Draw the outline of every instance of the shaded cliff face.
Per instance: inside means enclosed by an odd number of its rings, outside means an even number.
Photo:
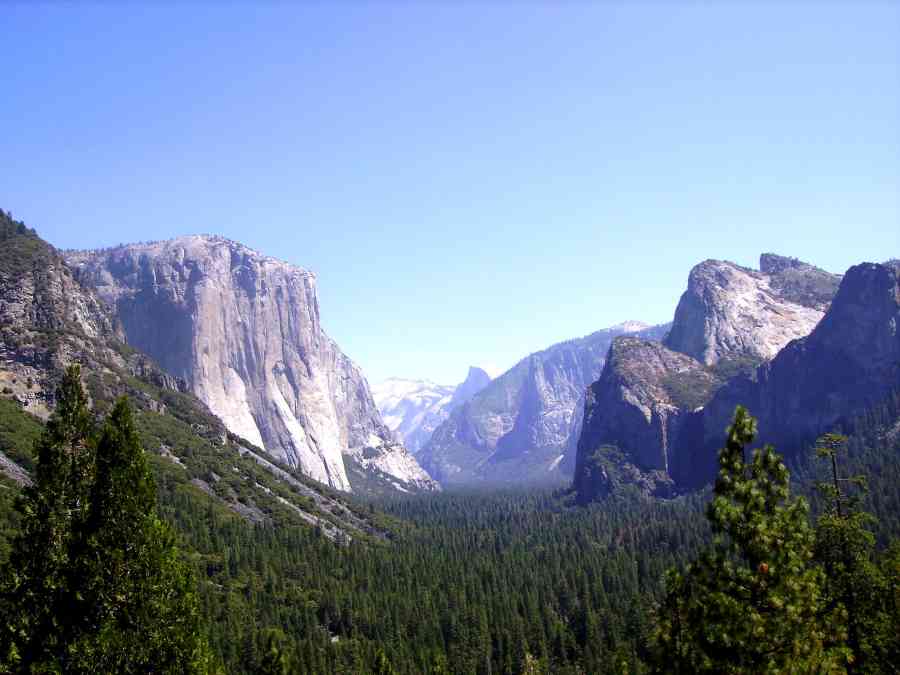
[[[576,457],[575,487],[583,501],[608,493],[616,483],[631,482],[654,494],[703,485],[715,475],[715,448],[710,452],[704,440],[704,408],[730,378],[734,394],[742,401],[755,394],[745,391],[757,366],[776,356],[791,341],[808,335],[822,319],[837,289],[841,278],[795,259],[771,254],[761,255],[759,272],[725,261],[707,260],[691,269],[687,287],[678,304],[671,329],[662,346],[621,339],[616,341],[602,376],[593,386],[586,404],[585,421]],[[717,444],[731,416],[717,421],[709,426]]]
[[[818,436],[841,422],[861,413],[900,387],[900,266],[864,264],[853,267],[846,273],[823,318],[808,336],[791,341],[770,361],[764,362],[751,374],[742,373],[725,381],[719,369],[696,362],[687,370],[683,361],[657,359],[645,349],[632,349],[630,359],[612,358],[588,401],[574,485],[583,501],[607,494],[617,480],[638,483],[653,492],[660,471],[676,490],[696,489],[713,480],[717,470],[717,452],[737,404],[745,405],[759,421],[760,443],[771,442],[790,459]],[[679,370],[686,373],[681,387],[670,375]],[[673,390],[687,396],[681,402],[672,399]],[[651,411],[642,417],[628,407]],[[635,368],[639,370],[638,386],[633,386]],[[789,260],[788,270],[797,269],[798,262]],[[667,465],[660,462],[664,448],[667,453]],[[826,299],[819,284],[819,303]],[[815,295],[801,288],[807,299]],[[669,387],[651,385],[669,382]]]
[[[619,337],[613,343],[601,376],[589,389],[575,472],[576,487],[587,490],[589,458],[603,445],[615,446],[639,469],[674,476],[683,471],[678,455],[678,440],[693,404],[704,399],[719,383],[712,371],[691,357],[672,351],[661,344],[631,337]]]
[[[629,332],[659,338],[668,327],[648,327],[642,324],[631,323],[600,331],[581,339],[565,342],[528,356],[511,369],[494,380],[467,403],[451,413],[449,418],[435,430],[429,443],[418,456],[423,466],[437,479],[448,484],[559,482],[574,466],[574,440],[578,435],[585,390],[600,374],[612,338]]]
[[[743,365],[754,365],[772,358],[790,341],[808,335],[821,319],[841,278],[799,261],[771,254],[763,254],[758,272],[726,261],[708,260],[694,267],[689,275],[688,286],[677,307],[671,330],[665,342],[670,349],[689,355],[709,366],[728,360]]]
[[[76,362],[98,371],[110,362],[125,368],[127,360],[115,348],[122,335],[120,328],[105,306],[93,294],[81,287],[59,253],[24,225],[0,210],[0,356],[3,366],[0,370],[0,386],[33,414],[46,418],[53,406],[56,384],[65,366]]]
[[[406,453],[382,422],[361,371],[321,329],[314,274],[257,253],[237,243],[215,237],[193,236],[160,243],[131,245],[103,251],[68,253],[67,258],[82,282],[92,286],[116,311],[130,344],[156,359],[167,371],[186,380],[195,394],[235,433],[322,482],[341,490],[351,490],[343,455],[348,454],[364,464],[372,464],[378,456]],[[414,485],[429,485],[429,478],[412,460],[382,457],[384,466],[402,473],[395,478]]]
[[[426,380],[414,380],[399,378],[391,378],[373,387],[373,397],[386,424],[403,442],[409,450],[415,454],[429,441],[433,432],[449,415],[451,411],[467,402],[490,383],[491,378],[483,369],[472,366],[463,382],[457,386],[439,385]]]
[[[844,420],[860,414],[900,387],[900,264],[867,264],[856,265],[848,270],[827,314],[808,337],[792,342],[770,362],[759,367],[755,378],[736,378],[714,396],[703,412],[703,445],[707,455],[715,450],[717,433],[730,418],[736,404],[744,404],[759,421],[761,442],[771,442],[788,456]]]

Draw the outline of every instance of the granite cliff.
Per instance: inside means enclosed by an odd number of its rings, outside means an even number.
[[[216,236],[191,236],[163,242],[128,245],[100,251],[68,252],[66,258],[82,283],[92,288],[114,309],[130,345],[155,358],[166,371],[186,381],[193,392],[223,421],[229,430],[321,482],[341,490],[352,490],[347,463],[385,475],[401,489],[431,489],[435,485],[382,422],[362,372],[321,329],[315,277],[311,272],[258,253],[238,243]]]
[[[393,431],[412,453],[417,453],[430,439],[433,432],[449,415],[452,410],[470,400],[490,383],[491,378],[483,369],[472,366],[469,370],[466,379],[457,386],[441,385],[425,380],[415,380],[400,378],[390,378],[372,387],[372,391],[375,402],[387,426]]]
[[[691,439],[703,450],[705,460],[716,449],[717,435],[728,421],[738,403],[746,406],[759,421],[761,443],[772,442],[788,456],[823,433],[859,415],[900,389],[900,261],[883,264],[865,263],[849,268],[828,312],[809,336],[791,342],[772,360],[761,365],[753,376],[737,376],[715,394],[702,412],[702,438]],[[705,473],[708,477],[715,468],[706,465]]]
[[[760,261],[760,271],[752,270],[726,261],[708,260],[695,266],[690,272],[687,289],[677,305],[671,331],[664,342],[668,348],[691,356],[706,365],[715,365],[721,362],[756,363],[773,358],[789,341],[807,335],[821,319],[836,290],[840,278],[800,261],[771,254],[762,254]]]
[[[711,480],[715,470],[715,447],[710,449],[702,440],[707,426],[711,443],[718,443],[736,402],[747,402],[746,384],[756,378],[756,369],[814,330],[829,309],[841,278],[795,259],[763,253],[758,272],[724,261],[708,260],[696,266],[689,275],[688,287],[677,306],[671,330],[661,345],[633,339],[616,338],[601,376],[591,387],[585,410],[585,421],[578,447],[574,486],[583,502],[607,493],[619,482],[637,483],[647,492],[664,495],[678,489],[698,487]],[[727,413],[713,420],[705,410],[717,396],[726,396],[725,391],[732,392]]]
[[[439,481],[448,484],[511,483],[558,483],[572,473],[586,387],[599,377],[611,340],[618,335],[633,334],[660,339],[668,326],[652,327],[634,322],[598,331],[586,337],[561,343],[528,356],[489,384],[469,401],[452,412],[447,420],[434,431],[429,442],[418,455],[421,463]]]
[[[66,367],[78,363],[94,414],[101,418],[119,396],[128,395],[134,412],[137,427],[154,473],[160,478],[160,499],[165,509],[179,509],[189,502],[201,512],[220,513],[227,509],[249,527],[257,523],[318,527],[324,536],[342,543],[354,538],[385,537],[383,532],[321,485],[295,472],[233,434],[189,389],[185,381],[162,370],[154,360],[125,343],[122,329],[109,307],[89,288],[81,284],[60,253],[23,224],[0,209],[0,425],[5,431],[0,439],[0,482],[5,490],[28,483],[35,464],[32,441],[55,405],[55,390]]]

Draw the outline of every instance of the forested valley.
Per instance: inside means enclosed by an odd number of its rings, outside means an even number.
[[[900,532],[900,441],[895,427],[900,401],[896,396],[846,426],[849,436],[837,458],[842,476],[866,475],[868,491],[855,488],[858,504],[847,502],[839,519],[833,507],[834,496],[816,489],[817,480],[827,485],[832,467],[810,448],[789,487],[814,503],[811,516],[795,503],[787,509],[787,470],[776,456],[767,464],[734,468],[734,485],[746,481],[745,495],[771,491],[760,503],[716,489],[668,500],[649,499],[632,490],[587,507],[577,506],[567,491],[467,492],[393,499],[358,505],[387,523],[388,538],[335,543],[318,529],[247,523],[226,510],[188,498],[166,471],[155,470],[161,518],[172,528],[192,576],[209,655],[190,662],[197,671],[307,673],[580,673],[718,670],[722,664],[701,661],[685,644],[702,643],[705,637],[673,630],[667,608],[677,605],[688,617],[699,592],[679,596],[687,581],[664,581],[668,570],[681,570],[712,542],[712,530],[735,534],[721,519],[711,526],[703,512],[712,497],[727,500],[736,523],[744,518],[760,531],[781,526],[810,536],[794,543],[818,557],[807,561],[802,550],[782,582],[796,594],[793,574],[817,589],[796,601],[808,603],[802,613],[764,612],[759,621],[765,631],[800,625],[822,626],[826,614],[834,633],[818,635],[821,651],[812,657],[836,671],[889,672],[896,659],[900,574],[898,550],[887,547]],[[41,436],[38,422],[6,411],[1,438],[20,447]],[[3,558],[23,521],[11,485],[3,479]],[[877,624],[864,626],[871,640],[853,653],[838,626],[851,624],[860,611]],[[747,544],[753,556],[782,555],[788,532],[775,530]],[[766,667],[739,665],[740,642],[734,642],[727,653],[737,672],[780,671],[775,660]],[[713,602],[723,603],[721,579],[701,578],[699,585]],[[739,567],[746,550],[729,548],[719,563]],[[852,541],[855,558],[837,562],[827,556]],[[745,620],[739,598],[732,617],[704,617],[711,624]],[[854,606],[827,579],[867,593],[852,594]],[[94,541],[101,559],[115,551],[115,541]],[[774,650],[780,659],[798,657],[783,643]],[[798,672],[813,672],[812,662],[794,661]],[[9,567],[4,600],[9,603]],[[70,662],[63,671],[79,672]]]

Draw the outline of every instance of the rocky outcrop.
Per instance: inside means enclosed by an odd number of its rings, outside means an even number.
[[[449,409],[451,410],[469,401],[482,390],[491,382],[491,378],[486,371],[481,368],[474,366],[470,366],[465,380],[456,387],[449,403]]]
[[[608,493],[615,480],[639,483],[653,493],[655,477],[670,481],[670,490],[690,490],[713,481],[717,468],[717,452],[737,404],[745,405],[759,421],[759,443],[771,442],[791,460],[820,434],[876,405],[900,387],[900,264],[860,264],[847,271],[832,301],[829,296],[831,279],[795,260],[762,257],[771,280],[781,275],[781,289],[828,310],[809,335],[789,342],[775,357],[748,373],[740,373],[725,381],[717,363],[711,367],[691,359],[695,365],[685,368],[687,356],[668,361],[640,344],[623,351],[629,359],[611,358],[601,379],[592,387],[586,411],[574,486],[583,501]],[[799,269],[804,279],[817,278],[822,282],[811,290],[788,277]],[[724,350],[707,350],[701,353],[726,354],[733,343],[727,342]],[[681,383],[671,377],[678,370],[685,372]],[[674,390],[687,398],[671,398]]]
[[[797,259],[764,252],[760,257],[760,272],[768,276],[771,288],[779,297],[797,304],[824,312],[827,310],[836,293],[842,276],[827,272]]]
[[[80,286],[58,252],[24,225],[0,209],[0,387],[33,414],[46,419],[54,404],[55,389],[60,375],[66,366],[72,363],[81,363],[87,368],[99,370],[109,363],[125,365],[125,357],[113,348],[122,334],[117,323],[97,297]]]
[[[608,348],[614,337],[631,332],[659,339],[667,328],[630,323],[595,332],[587,337],[558,344],[529,356],[492,382],[467,403],[451,413],[449,418],[435,430],[429,443],[418,456],[423,466],[440,481],[450,484],[558,482],[571,472],[574,464],[574,444],[571,439],[577,436],[581,417],[578,411],[583,405],[585,389],[600,375]]]
[[[590,486],[589,459],[602,445],[615,446],[639,470],[677,476],[686,473],[686,468],[678,455],[678,439],[695,403],[704,400],[719,383],[711,371],[692,357],[672,351],[661,344],[631,337],[621,337],[614,340],[601,376],[588,390],[575,474],[575,485],[583,492],[589,490],[605,491],[603,487]]]
[[[428,478],[414,462],[409,462],[381,419],[361,371],[321,329],[315,276],[309,271],[263,255],[221,237],[191,236],[164,242],[129,245],[102,251],[69,252],[66,258],[81,279],[114,308],[130,344],[158,361],[167,372],[186,381],[194,393],[236,434],[323,483],[342,490],[351,490],[343,455],[359,458],[381,456],[383,465],[397,470],[400,482],[427,482]]]
[[[491,378],[483,369],[471,366],[464,382],[457,386],[439,385],[426,380],[414,380],[399,378],[390,378],[372,387],[373,398],[387,426],[393,431],[412,453],[417,453],[429,440],[433,432],[449,415],[452,410],[470,400],[490,382]]]
[[[592,387],[585,407],[585,420],[577,454],[575,485],[583,501],[608,492],[615,481],[637,483],[645,490],[657,494],[703,485],[715,473],[715,449],[710,453],[704,437],[704,408],[731,377],[728,391],[743,401],[758,365],[771,359],[793,340],[807,336],[824,317],[841,278],[795,259],[771,254],[761,255],[759,272],[725,261],[707,260],[691,269],[687,287],[678,304],[671,329],[662,346],[620,339],[615,342],[602,376]],[[722,419],[710,424],[717,443],[729,420]]]
[[[670,349],[689,355],[708,366],[730,361],[742,365],[754,365],[772,358],[790,341],[808,335],[820,320],[837,286],[839,278],[805,263],[772,254],[763,254],[759,272],[726,261],[708,260],[694,267],[689,276],[688,287],[678,303],[671,330],[665,342]]]
[[[728,422],[737,404],[745,405],[759,421],[760,442],[770,442],[788,456],[844,420],[860,414],[900,388],[900,264],[866,264],[855,265],[847,271],[827,314],[809,336],[790,343],[770,362],[759,367],[754,378],[737,377],[714,396],[703,412],[703,446],[707,460],[721,442],[721,431]]]

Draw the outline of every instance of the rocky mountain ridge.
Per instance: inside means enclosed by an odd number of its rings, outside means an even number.
[[[433,489],[434,483],[393,437],[382,421],[361,371],[337,346],[321,328],[315,276],[307,270],[264,255],[222,237],[200,235],[159,242],[129,245],[98,251],[66,251],[66,258],[81,283],[90,287],[114,309],[130,344],[157,360],[166,371],[185,380],[193,392],[223,421],[229,430],[321,482],[343,491],[352,489],[344,461],[375,467],[412,489]]]
[[[421,463],[431,475],[443,483],[460,485],[495,484],[560,483],[572,471],[586,387],[599,376],[611,341],[617,335],[635,333],[660,340],[668,327],[629,322],[624,324],[601,330],[585,337],[560,343],[530,355],[494,380],[468,402],[451,413],[448,419],[435,430],[429,442],[418,455]]]
[[[136,425],[154,471],[161,479],[162,502],[170,508],[187,500],[203,511],[230,513],[250,525],[258,523],[304,524],[320,528],[325,537],[342,542],[361,537],[384,538],[384,533],[325,487],[278,464],[275,459],[235,436],[188,389],[187,382],[163,371],[152,359],[124,343],[124,334],[106,304],[81,284],[58,252],[35,233],[0,209],[0,385],[0,428],[17,430],[17,434],[4,434],[0,442],[0,483],[8,477],[17,485],[27,483],[34,466],[32,440],[40,434],[41,423],[55,406],[55,390],[66,367],[78,363],[94,414],[101,417],[118,397],[127,394],[134,409]]]
[[[760,273],[768,276],[756,297],[765,308],[790,302],[789,311],[767,313],[768,323],[750,320],[728,324],[741,330],[737,335],[727,330],[703,330],[728,316],[728,308],[709,307],[696,323],[693,334],[707,336],[707,347],[693,352],[701,356],[715,355],[710,365],[680,352],[678,366],[659,371],[644,365],[645,359],[611,360],[593,389],[581,442],[574,486],[583,502],[609,493],[617,483],[631,482],[656,495],[697,488],[715,478],[717,450],[737,403],[744,405],[760,420],[761,442],[773,441],[789,458],[817,436],[900,388],[900,346],[896,333],[898,300],[896,263],[854,265],[842,278],[793,259],[763,254]],[[727,303],[730,289],[745,287],[732,282],[729,269],[718,288],[686,293]],[[824,308],[823,316],[806,336],[778,343],[807,325],[808,317],[794,307]],[[657,389],[627,387],[631,370],[641,371],[640,380],[650,380]],[[779,346],[773,358],[754,363],[771,346]],[[738,361],[737,357],[746,358],[741,368],[725,367]],[[681,344],[678,334],[665,345]],[[836,295],[828,295],[837,283]],[[667,462],[659,461],[664,450]],[[655,413],[661,407],[667,415]]]
[[[707,260],[695,266],[690,272],[687,289],[678,303],[670,332],[665,341],[667,348],[691,356],[706,365],[714,365],[724,360],[759,362],[773,358],[783,346],[792,340],[809,334],[821,318],[836,290],[840,278],[797,260],[764,253],[760,260],[760,271],[752,270],[727,261]]]
[[[471,365],[465,380],[457,386],[440,385],[427,380],[415,380],[399,378],[390,378],[372,387],[373,398],[387,426],[392,430],[413,454],[417,453],[429,440],[435,428],[447,418],[452,410],[468,401],[492,380],[485,370]]]

